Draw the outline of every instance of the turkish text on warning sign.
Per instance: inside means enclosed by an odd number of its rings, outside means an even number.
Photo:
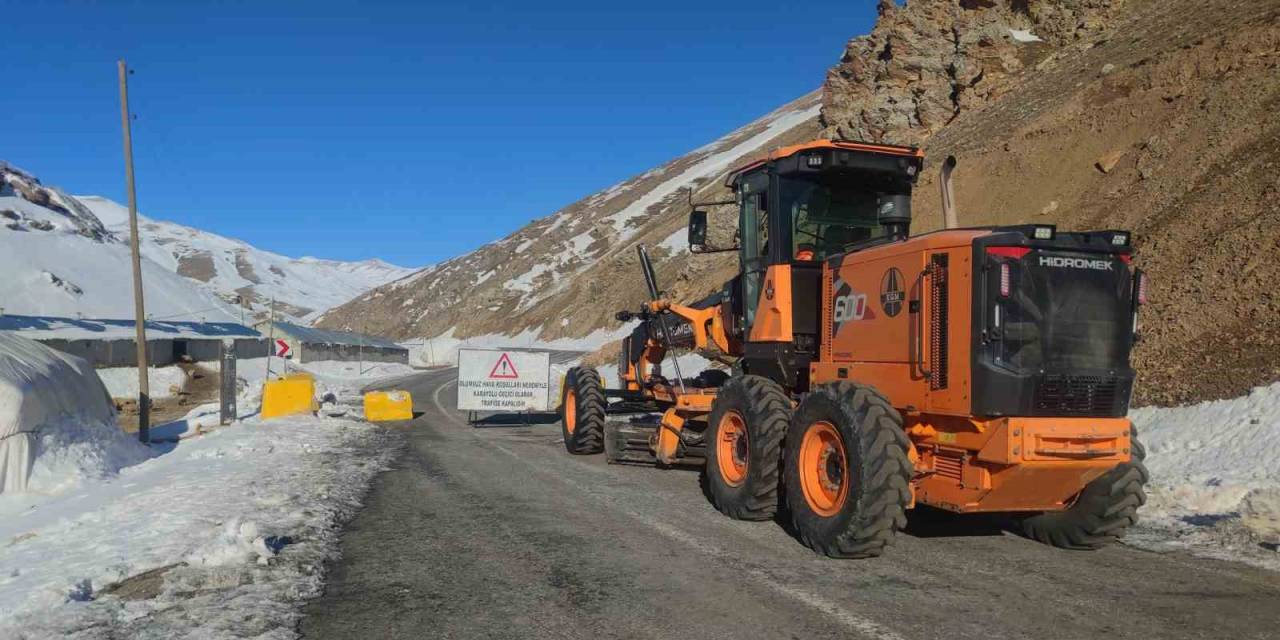
[[[468,411],[549,411],[549,354],[545,352],[464,349],[459,352],[458,409]]]

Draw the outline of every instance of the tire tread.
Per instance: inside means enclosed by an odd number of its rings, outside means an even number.
[[[783,440],[791,421],[792,403],[785,391],[775,381],[756,375],[741,375],[733,377],[722,386],[715,402],[721,405],[718,411],[714,404],[708,430],[708,459],[704,471],[704,484],[709,498],[716,509],[733,519],[758,521],[774,518],[778,509]],[[718,482],[718,474],[713,455],[719,411],[738,410],[746,422],[749,440],[752,444],[751,468],[741,491]]]
[[[1079,550],[1094,550],[1113,543],[1123,536],[1126,530],[1138,522],[1137,510],[1146,502],[1144,487],[1150,476],[1144,464],[1145,449],[1138,440],[1135,432],[1131,431],[1131,460],[1116,467],[1088,484],[1071,507],[1064,511],[1040,513],[1020,520],[1021,532],[1029,538],[1060,548]]]
[[[794,526],[804,544],[825,555],[838,558],[863,558],[879,556],[906,524],[906,509],[911,500],[910,482],[913,470],[907,453],[911,443],[903,430],[901,416],[878,391],[871,387],[851,382],[839,382],[818,387],[813,393],[826,394],[828,399],[851,409],[854,416],[861,416],[860,424],[852,425],[856,442],[846,442],[847,449],[856,446],[862,462],[857,483],[861,490],[861,500],[842,530],[823,536],[808,520],[817,516],[810,513],[806,505],[790,505]],[[797,446],[805,426],[797,423],[792,426],[798,433],[788,446]],[[798,482],[798,473],[788,469],[787,482]],[[797,487],[788,495],[800,495],[799,501],[804,500]],[[848,431],[841,428],[841,433],[848,441]]]
[[[580,367],[573,367],[566,373],[565,390],[573,390],[577,400],[576,412],[577,422],[573,434],[568,431],[562,406],[561,411],[562,433],[566,449],[569,453],[583,455],[601,453],[604,449],[604,425],[606,418],[606,400],[603,383],[596,369]],[[565,399],[566,393],[562,397],[562,405]]]

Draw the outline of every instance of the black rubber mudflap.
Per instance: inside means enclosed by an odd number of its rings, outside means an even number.
[[[606,460],[611,464],[637,464],[652,465],[656,463],[656,459],[650,447],[650,438],[657,430],[657,424],[636,424],[625,422],[609,421],[604,424],[604,440]]]

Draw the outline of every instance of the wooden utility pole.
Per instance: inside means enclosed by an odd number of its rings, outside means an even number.
[[[125,61],[121,59],[118,64],[126,182],[129,216],[136,332],[137,365],[139,377],[138,409],[139,413],[139,440],[144,443],[149,442],[150,408],[147,349],[145,319],[145,309],[141,267],[140,245],[131,137],[131,117],[128,101],[127,76],[129,72]]]

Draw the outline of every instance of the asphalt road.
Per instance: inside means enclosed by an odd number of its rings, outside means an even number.
[[[455,370],[440,370],[400,381],[396,386],[412,390],[420,417],[406,429],[407,443],[394,469],[378,477],[364,508],[342,535],[342,559],[330,569],[326,593],[308,607],[301,629],[306,638],[950,638],[1280,638],[1280,576],[1234,563],[1115,546],[1096,552],[1070,552],[1046,547],[989,527],[928,523],[919,515],[882,558],[858,561],[831,560],[811,553],[776,524],[735,522],[717,513],[702,496],[696,472],[607,465],[601,456],[570,456],[563,450],[558,423],[473,427],[455,409]]]

